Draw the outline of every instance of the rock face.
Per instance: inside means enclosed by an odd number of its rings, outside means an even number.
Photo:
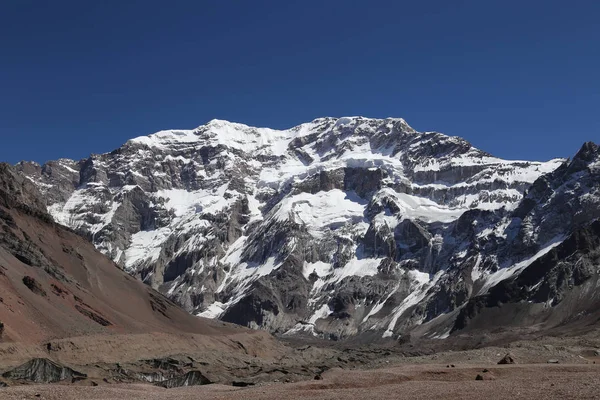
[[[81,379],[86,377],[86,375],[47,359],[41,358],[37,358],[31,360],[24,364],[4,373],[2,376],[13,380],[21,380],[38,383],[51,383],[66,380]]]
[[[592,265],[597,232],[590,222],[600,217],[598,146],[588,142],[573,159],[538,162],[501,160],[477,149],[464,140],[433,132],[417,132],[401,119],[323,118],[282,131],[215,120],[190,131],[166,131],[130,140],[119,149],[76,162],[64,159],[41,165],[23,162],[16,167],[44,194],[49,211],[56,221],[82,233],[120,266],[197,315],[229,321],[282,334],[307,334],[336,339],[368,332],[395,338],[420,325],[432,325],[426,336],[440,338],[485,320],[486,311],[501,304],[532,302],[536,316],[568,299],[574,288],[593,284],[598,274]],[[587,260],[584,268],[566,253],[575,248]]]
[[[164,381],[156,383],[156,385],[166,388],[170,388],[190,386],[205,385],[212,382],[207,378],[199,371],[190,371],[184,375],[177,377]]]

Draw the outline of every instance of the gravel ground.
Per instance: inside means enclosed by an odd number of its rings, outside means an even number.
[[[598,399],[600,395],[600,365],[531,364],[527,365],[458,365],[454,368],[443,365],[407,365],[367,371],[334,369],[322,374],[324,379],[286,384],[271,384],[245,388],[217,385],[171,389],[164,389],[147,385],[110,385],[91,387],[60,385],[30,385],[0,389],[0,399],[44,399],[53,400],[162,399],[184,400],[209,399],[238,399],[242,400],[265,399],[328,399],[425,399],[429,400],[433,398],[474,399],[508,398],[513,399]],[[475,380],[478,374],[482,376],[484,380]]]

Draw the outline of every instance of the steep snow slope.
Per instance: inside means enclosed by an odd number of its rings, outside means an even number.
[[[461,306],[471,296],[523,269],[527,260],[568,233],[571,224],[557,230],[552,237],[530,236],[513,253],[504,255],[504,246],[526,229],[536,229],[526,221],[518,226],[514,216],[522,207],[523,195],[537,179],[555,171],[565,160],[538,162],[501,160],[477,149],[462,139],[433,132],[416,132],[402,119],[344,118],[322,118],[282,131],[215,120],[194,130],[165,131],[131,140],[117,150],[76,162],[62,159],[43,166],[23,162],[18,167],[45,193],[51,214],[59,222],[87,234],[97,247],[130,272],[185,306],[190,312],[283,333],[308,332],[334,338],[375,330],[388,337]]]

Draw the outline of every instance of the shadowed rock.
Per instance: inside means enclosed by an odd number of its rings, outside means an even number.
[[[515,364],[516,362],[513,356],[509,353],[508,353],[499,361],[498,362],[499,365],[511,364]]]
[[[197,371],[190,371],[184,375],[161,382],[156,383],[155,385],[166,388],[170,388],[191,386],[204,385],[212,383],[209,379],[204,376],[201,372]]]
[[[39,283],[33,278],[29,276],[25,276],[22,280],[24,285],[28,287],[33,293],[43,296],[47,296],[45,291]]]
[[[3,377],[15,380],[24,380],[37,383],[49,383],[61,381],[67,379],[76,379],[88,377],[87,375],[64,366],[45,358],[35,358],[11,370],[6,372],[2,375]]]

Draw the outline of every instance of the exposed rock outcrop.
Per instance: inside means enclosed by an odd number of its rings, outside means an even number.
[[[191,386],[206,385],[212,382],[207,378],[199,371],[190,371],[184,375],[160,382],[154,384],[165,388],[170,388]]]
[[[86,377],[86,374],[84,374],[45,358],[37,358],[31,360],[26,363],[21,365],[2,374],[3,377],[14,380],[20,380],[38,383],[49,383],[62,381],[67,379],[72,380],[82,379]]]

